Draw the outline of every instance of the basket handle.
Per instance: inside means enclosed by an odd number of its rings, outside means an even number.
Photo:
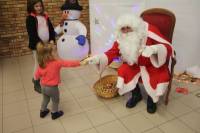
[[[100,71],[99,76],[99,80],[101,85],[101,81],[102,75],[106,68],[104,70]]]
[[[108,66],[106,66],[103,70],[99,72],[99,81],[101,85],[101,83],[102,75],[104,71],[105,71]],[[98,68],[97,67],[97,69],[98,69]]]

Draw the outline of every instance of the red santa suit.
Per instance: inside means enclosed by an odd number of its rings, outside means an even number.
[[[151,96],[154,102],[156,102],[159,100],[159,96],[163,95],[169,83],[170,77],[170,71],[168,67],[169,61],[173,54],[174,53],[170,43],[163,37],[157,28],[153,26],[146,23],[146,28],[147,34],[142,43],[143,46],[150,46],[154,45],[158,46],[158,51],[156,55],[152,55],[149,57],[145,57],[141,55],[139,55],[137,63],[130,65],[129,64],[125,62],[119,67],[118,72],[117,88],[119,88],[119,94],[122,95],[134,89],[139,80],[141,80],[147,93]],[[114,42],[113,47],[102,55],[100,57],[100,67],[102,68],[107,65],[111,63],[114,57],[115,58],[121,56],[120,51],[118,47],[120,43],[116,42]]]

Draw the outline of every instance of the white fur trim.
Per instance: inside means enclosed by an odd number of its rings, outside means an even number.
[[[151,88],[149,75],[145,67],[143,66],[140,67],[141,72],[143,84],[145,89],[148,94],[149,95],[151,96],[155,104],[159,99],[159,96],[163,95],[165,92],[169,83],[169,82],[162,83],[158,84],[156,89],[154,90],[152,87]]]
[[[166,83],[161,83],[157,85],[156,92],[156,96],[162,96],[166,91],[168,87],[169,82],[164,82]]]
[[[150,31],[148,31],[148,37],[149,37],[157,41],[162,43],[169,44],[171,46],[172,50],[172,57],[175,57],[174,50],[174,49],[171,43],[165,40],[156,34]]]
[[[148,31],[148,36],[153,39],[159,42],[171,45],[170,42],[167,41],[156,34],[150,31]]]
[[[172,62],[172,58],[170,58],[169,61],[168,68],[171,74],[171,68]]]
[[[122,77],[118,77],[117,79],[117,83],[116,87],[120,89],[124,88],[124,79]]]
[[[138,73],[138,74],[134,76],[134,77],[131,81],[126,84],[124,84],[120,86],[120,83],[121,85],[123,80],[120,76],[118,79],[119,79],[117,82],[117,86],[119,89],[118,93],[121,95],[125,94],[125,93],[129,92],[134,89],[135,89],[136,85],[138,82],[139,76],[140,78],[140,73]],[[123,88],[120,88],[121,87]]]
[[[152,54],[154,55],[150,56],[151,63],[152,63],[154,67],[158,68],[163,65],[166,61],[167,55],[167,48],[162,44],[158,44],[156,45],[155,45],[158,51],[157,50],[157,54]]]
[[[120,16],[117,20],[117,24],[116,28],[120,30],[122,27],[127,26],[128,26],[134,29],[135,31],[135,27],[137,29],[144,21],[139,17],[132,14],[127,14]]]

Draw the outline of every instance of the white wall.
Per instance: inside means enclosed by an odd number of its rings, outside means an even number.
[[[118,16],[125,13],[130,12],[137,14],[140,14],[141,12],[144,8],[145,0],[131,0],[133,1],[127,0],[117,0],[117,3],[116,0],[91,0],[90,3],[90,20],[91,40],[91,51],[92,55],[101,53],[107,50],[112,47],[113,42],[115,38],[114,37],[114,33],[115,23]]]
[[[113,34],[113,26],[110,25],[111,21],[113,23],[120,14],[130,12],[134,13],[139,15],[142,11],[149,8],[158,7],[165,8],[171,10],[176,16],[176,23],[173,40],[173,45],[176,51],[177,55],[177,64],[175,70],[177,72],[181,72],[185,70],[185,69],[194,65],[200,65],[200,61],[197,59],[200,59],[200,23],[199,25],[200,19],[200,0],[90,0],[90,16],[91,26],[90,24],[91,30],[91,46],[92,54],[95,54],[103,52],[110,48],[114,39],[111,35]],[[95,9],[99,7],[100,9],[98,13]],[[95,20],[100,22],[99,24],[95,24]],[[106,30],[99,32],[102,28]],[[95,28],[100,30],[94,30]]]

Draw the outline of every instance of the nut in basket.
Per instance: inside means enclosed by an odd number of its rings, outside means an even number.
[[[118,91],[116,87],[117,79],[117,75],[109,75],[105,76],[101,78],[95,83],[93,87],[95,90],[98,96],[105,98],[112,98],[118,95]]]

